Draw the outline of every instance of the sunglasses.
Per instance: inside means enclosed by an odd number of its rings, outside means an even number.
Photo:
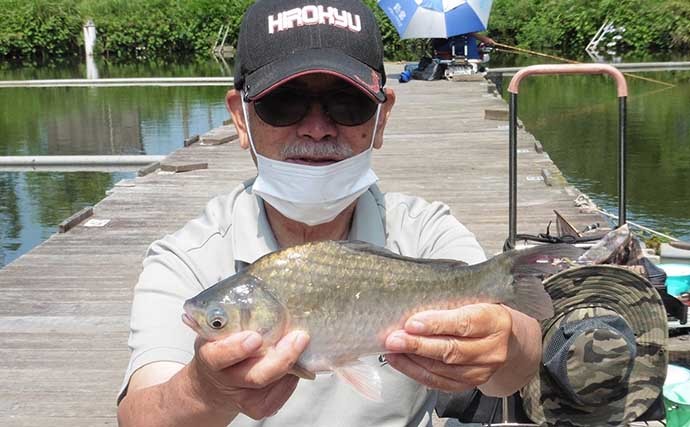
[[[377,103],[357,88],[345,88],[322,94],[310,94],[296,88],[284,87],[276,89],[265,96],[254,102],[255,111],[264,122],[275,127],[282,127],[294,125],[303,119],[308,113],[313,103],[318,102],[327,116],[338,124],[345,126],[359,126],[371,119],[377,109]]]

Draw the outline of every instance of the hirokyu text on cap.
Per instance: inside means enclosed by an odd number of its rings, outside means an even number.
[[[235,89],[244,90],[246,100],[255,100],[287,81],[302,75],[318,72],[333,74],[350,82],[381,103],[386,99],[383,89],[385,82],[385,73],[383,63],[383,49],[379,29],[372,11],[359,0],[259,0],[246,11],[240,29],[235,67]]]

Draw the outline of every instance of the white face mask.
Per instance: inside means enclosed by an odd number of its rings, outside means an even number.
[[[244,95],[242,94],[242,107],[250,144],[257,160],[258,175],[253,185],[253,191],[260,197],[288,218],[311,226],[330,222],[378,180],[371,167],[371,159],[380,111],[380,103],[377,108],[374,128],[369,149],[361,153],[338,162],[322,166],[313,166],[274,160],[261,155],[256,150],[251,133]]]

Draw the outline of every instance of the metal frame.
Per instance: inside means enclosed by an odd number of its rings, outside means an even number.
[[[524,68],[514,75],[508,89],[510,93],[509,114],[509,217],[508,243],[511,247],[515,246],[517,231],[517,117],[519,85],[524,78],[533,75],[563,75],[586,74],[607,74],[614,78],[617,85],[617,93],[619,101],[618,163],[618,187],[619,193],[618,216],[618,226],[626,224],[626,171],[625,167],[626,151],[626,123],[628,90],[625,78],[619,70],[609,64],[567,64],[565,65],[537,65]]]
[[[37,80],[16,80],[0,81],[0,89],[7,88],[53,87],[123,87],[146,86],[223,86],[228,87],[233,85],[234,77],[151,77],[149,78],[115,78],[93,79],[59,79]]]

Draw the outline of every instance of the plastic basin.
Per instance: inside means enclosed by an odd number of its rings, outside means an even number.
[[[667,276],[666,282],[667,292],[672,295],[678,296],[685,292],[690,292],[690,265],[682,264],[657,264],[659,268],[663,269]]]

